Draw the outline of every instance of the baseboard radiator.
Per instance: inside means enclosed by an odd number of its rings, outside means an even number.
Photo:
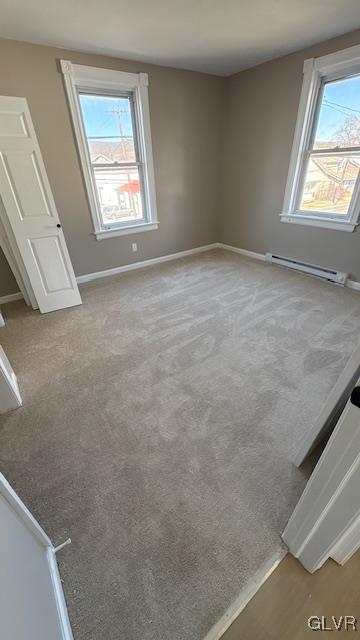
[[[266,252],[265,257],[266,262],[272,263],[293,270],[315,276],[327,281],[333,282],[339,285],[345,286],[349,274],[343,272],[328,268],[323,267],[276,255]]]

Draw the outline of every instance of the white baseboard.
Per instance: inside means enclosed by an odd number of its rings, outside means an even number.
[[[237,253],[247,257],[262,261],[265,261],[265,254],[250,251],[229,245],[222,243],[217,243],[218,248]],[[360,282],[355,280],[347,279],[345,286],[356,291],[360,291]]]
[[[0,305],[3,304],[5,304],[9,302],[13,302],[24,298],[21,292],[16,292],[18,293],[15,293],[3,296],[0,297]]]
[[[53,587],[56,604],[61,630],[63,640],[74,640],[68,614],[58,567],[55,553],[53,547],[47,547],[47,559]]]
[[[77,277],[76,279],[79,284],[91,281],[96,279],[115,275],[139,269],[169,261],[175,260],[192,255],[218,248],[218,243],[212,243],[212,244],[200,246],[193,249],[181,251],[176,253],[136,262],[122,266],[82,275]]]
[[[351,280],[347,280],[346,282],[346,286],[351,289],[358,291],[360,291],[360,282],[358,281]]]
[[[288,552],[287,548],[282,547],[279,551],[274,554],[260,569],[254,576],[252,580],[240,593],[238,597],[220,619],[210,630],[203,640],[219,640],[244,609],[249,602],[260,588],[270,576]]]
[[[212,243],[207,245],[203,245],[195,248],[174,253],[125,265],[100,271],[82,275],[75,277],[78,284],[84,283],[101,278],[107,277],[139,269],[169,261],[176,260],[181,258],[215,249],[219,247],[219,243]],[[0,297],[0,305],[18,300],[23,299],[21,291],[10,295]]]
[[[262,261],[265,261],[265,254],[263,254],[243,249],[223,243],[217,243],[218,248],[233,252],[251,258]]]
[[[200,253],[219,248],[239,254],[249,258],[265,262],[265,254],[260,253],[244,249],[219,242],[215,242],[207,245],[203,245],[195,248],[174,253],[121,266],[78,276],[76,278],[78,284],[89,282],[98,279],[136,270],[162,263],[175,260]],[[10,295],[0,297],[0,305],[22,299],[23,297],[21,291]],[[354,290],[360,291],[360,282],[352,280],[347,280],[346,286]]]

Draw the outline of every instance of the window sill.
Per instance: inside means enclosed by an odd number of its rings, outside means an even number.
[[[134,234],[142,232],[155,230],[158,229],[159,222],[149,222],[151,223],[146,223],[130,225],[122,228],[110,229],[106,230],[96,231],[94,234],[97,240],[101,240],[114,237],[125,235]]]
[[[280,220],[284,222],[310,226],[324,228],[341,231],[349,232],[353,232],[357,227],[357,223],[345,220],[343,221],[330,218],[325,218],[321,219],[317,217],[313,216],[307,216],[299,214],[284,214],[280,214]]]

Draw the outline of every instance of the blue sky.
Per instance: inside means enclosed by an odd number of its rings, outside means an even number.
[[[325,86],[318,124],[316,137],[316,141],[330,141],[343,124],[349,115],[360,115],[360,76],[344,80],[328,83]],[[119,129],[117,115],[110,110],[122,110],[120,114],[124,135],[131,136],[132,132],[130,105],[128,98],[105,97],[80,94],[80,100],[87,137],[110,136],[119,136]]]
[[[343,125],[347,117],[351,115],[358,115],[360,118],[360,75],[349,79],[329,83],[325,85],[322,105],[319,118],[316,139],[319,141],[329,141]],[[328,102],[333,104],[326,104]]]
[[[115,98],[99,96],[93,96],[84,94],[80,94],[79,98],[83,115],[84,122],[86,133],[88,137],[107,136],[119,136],[119,128],[116,114],[111,112],[111,110],[122,110],[120,114],[124,135],[131,136],[132,132],[131,114],[129,100],[126,98]]]

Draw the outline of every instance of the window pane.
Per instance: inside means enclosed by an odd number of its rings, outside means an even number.
[[[143,218],[143,211],[140,184],[140,178],[138,169],[136,168],[98,168],[94,169],[95,180],[97,188],[101,214],[104,225],[120,223]]]
[[[315,149],[339,147],[344,148],[355,146],[360,146],[360,76],[355,76],[346,79],[325,83],[319,115],[314,144]]]
[[[92,163],[101,164],[107,164],[117,162],[131,162],[136,160],[135,154],[134,135],[130,97],[120,97],[79,94],[80,105]]]
[[[306,177],[301,199],[300,210],[319,211],[343,215],[347,214],[359,170],[360,158],[357,157],[331,156],[322,157],[312,156],[309,160],[306,172]]]

